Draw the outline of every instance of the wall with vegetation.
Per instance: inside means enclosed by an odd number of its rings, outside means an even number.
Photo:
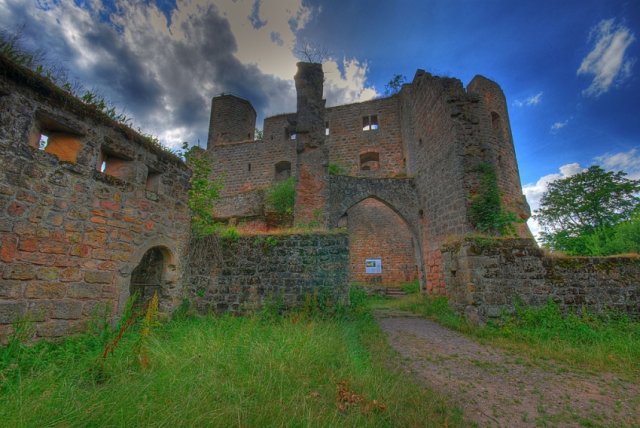
[[[516,302],[535,306],[542,305],[551,299],[564,311],[575,311],[583,308],[596,313],[610,309],[640,316],[640,256],[602,257],[574,257],[546,255],[531,239],[494,239],[469,237],[461,241],[443,245],[443,262],[448,296],[453,307],[475,322],[498,317],[504,312],[513,312]]]
[[[308,296],[315,295],[329,302],[345,302],[348,298],[348,276],[349,258],[347,234],[341,231],[321,234],[291,234],[242,236],[220,239],[213,237],[194,239],[190,243],[186,282],[189,287],[189,298],[199,312],[225,312],[242,313],[260,308],[268,301],[290,307],[303,304]]]

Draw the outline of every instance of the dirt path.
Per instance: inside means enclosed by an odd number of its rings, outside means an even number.
[[[419,381],[432,389],[448,396],[463,408],[465,419],[482,426],[516,427],[537,426],[583,426],[640,427],[640,385],[622,381],[612,374],[596,375],[578,372],[556,363],[545,363],[543,367],[533,363],[528,358],[480,344],[463,335],[441,326],[435,322],[423,319],[404,312],[390,311],[379,311],[376,316],[391,345],[405,358],[404,367],[415,375]]]

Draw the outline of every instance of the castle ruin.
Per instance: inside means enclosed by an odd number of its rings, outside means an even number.
[[[302,303],[309,294],[320,294],[336,301],[348,301],[348,283],[398,284],[418,279],[423,292],[448,295],[455,309],[481,320],[512,308],[516,296],[529,304],[544,303],[549,296],[564,307],[616,308],[637,314],[640,301],[640,264],[636,258],[554,259],[545,255],[536,247],[525,224],[530,212],[522,193],[504,93],[496,83],[477,75],[465,88],[458,79],[436,77],[420,70],[396,95],[360,103],[326,108],[323,98],[323,73],[320,64],[300,63],[295,78],[298,111],[265,119],[262,140],[255,140],[256,113],[249,102],[229,94],[213,97],[207,153],[214,162],[213,176],[225,182],[215,215],[245,232],[239,239],[219,242],[219,255],[209,251],[210,240],[191,236],[187,193],[191,172],[180,158],[53,84],[49,80],[0,56],[0,341],[12,333],[16,321],[27,319],[34,324],[36,337],[57,337],[84,330],[95,312],[106,309],[117,318],[131,295],[138,292],[144,301],[158,292],[161,312],[168,314],[186,301],[202,312],[247,311],[260,307],[266,299],[277,298],[290,307]],[[489,246],[477,245],[470,236],[476,232],[470,212],[471,202],[480,189],[482,164],[494,167],[503,206],[518,216],[517,238]],[[265,207],[265,191],[288,176],[297,178],[292,224],[315,225],[305,232],[269,231],[283,226],[282,218],[274,223]]]

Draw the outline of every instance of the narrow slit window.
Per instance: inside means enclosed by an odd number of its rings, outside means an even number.
[[[251,163],[248,163],[248,167],[247,168],[249,169],[247,169],[250,173],[251,169]]]
[[[325,122],[325,136],[329,136],[330,134],[329,122]]]

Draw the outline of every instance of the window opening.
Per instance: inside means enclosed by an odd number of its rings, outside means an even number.
[[[251,163],[248,163],[248,171],[251,171]]]
[[[77,156],[82,148],[81,135],[67,126],[63,125],[52,119],[45,117],[40,117],[32,131],[29,139],[29,143],[33,148],[56,156],[59,160],[73,163],[77,162]]]
[[[363,131],[377,130],[379,129],[379,125],[377,115],[372,115],[368,116],[364,116],[363,119]]]
[[[117,155],[106,151],[101,151],[100,155],[96,164],[96,169],[101,173],[128,181],[133,181],[135,177],[135,173],[134,162],[126,157]]]
[[[155,170],[149,169],[148,172],[145,187],[146,190],[150,192],[159,193],[159,191],[161,180],[161,173]]]
[[[297,139],[297,135],[295,132],[291,132],[288,128],[285,128],[285,139],[290,140],[295,140]]]
[[[325,136],[329,136],[330,134],[329,122],[325,122]]]
[[[275,164],[275,180],[277,181],[281,181],[285,180],[291,176],[291,162],[287,161],[281,161]]]
[[[494,131],[495,134],[500,137],[502,136],[502,125],[500,115],[495,112],[491,112],[492,127]]]
[[[360,167],[361,171],[373,171],[379,169],[379,152],[368,152],[360,155]]]

